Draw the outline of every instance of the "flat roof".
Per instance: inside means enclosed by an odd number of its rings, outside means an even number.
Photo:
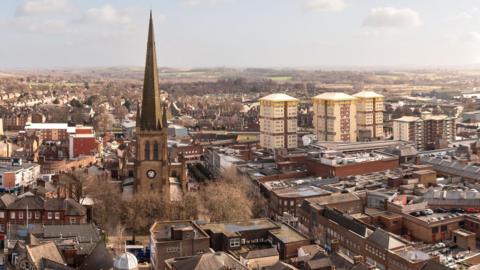
[[[193,229],[194,233],[194,239],[206,238],[210,237],[193,221],[185,220],[183,221],[174,221],[156,222],[151,228],[150,232],[155,235],[155,240],[159,242],[164,241],[171,241],[171,228],[181,229],[185,229],[189,228]]]
[[[332,204],[342,203],[347,202],[356,201],[360,201],[359,197],[353,193],[347,192],[349,193],[333,193],[327,196],[324,196],[306,199],[309,203],[313,205],[322,206]]]
[[[410,116],[403,116],[403,117],[395,119],[392,120],[394,121],[409,122],[413,122],[421,120],[421,118],[420,117]]]
[[[353,95],[354,97],[363,98],[383,98],[384,96],[373,91],[362,91]]]
[[[313,99],[332,100],[336,101],[345,100],[353,100],[357,99],[353,96],[340,92],[326,92],[313,97]]]
[[[464,236],[468,236],[475,235],[475,233],[459,228],[459,229],[454,230],[453,233],[460,234],[458,235]]]
[[[274,93],[261,98],[258,100],[265,101],[299,101],[299,100],[295,98],[285,94],[281,93]]]
[[[228,236],[233,236],[238,235],[239,232],[259,230],[265,230],[276,229],[280,226],[269,219],[263,218],[261,219],[253,219],[242,221],[222,223],[210,223],[199,226],[204,230],[209,230],[215,233],[223,233]]]
[[[277,229],[270,230],[270,233],[284,243],[290,243],[308,240],[309,239],[305,237],[301,234],[288,226],[284,224],[281,224],[281,228]]]

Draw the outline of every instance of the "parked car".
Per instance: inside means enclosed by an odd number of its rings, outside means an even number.
[[[431,209],[426,209],[422,211],[425,215],[431,215],[435,212]]]

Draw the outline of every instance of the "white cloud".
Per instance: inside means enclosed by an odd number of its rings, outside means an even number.
[[[90,22],[96,22],[112,24],[120,23],[121,24],[126,24],[130,23],[131,19],[127,14],[116,9],[112,6],[107,4],[101,7],[95,8],[91,8],[87,10],[83,21]]]
[[[456,21],[461,20],[469,20],[473,19],[478,16],[478,12],[480,11],[478,8],[474,7],[467,11],[460,12],[460,13],[450,18],[450,20]]]
[[[463,39],[468,42],[473,42],[477,43],[480,42],[480,33],[475,31],[471,31],[464,35]]]
[[[417,26],[422,24],[419,13],[414,10],[407,8],[402,9],[398,9],[391,7],[382,7],[380,8],[373,8],[368,16],[364,19],[363,24],[364,26],[375,27],[388,27],[392,28],[401,27],[408,27]]]
[[[193,6],[206,5],[204,4],[213,5],[218,4],[229,1],[230,0],[179,0],[183,5],[193,7]]]
[[[66,29],[67,25],[65,21],[61,20],[48,19],[46,20],[37,20],[39,19],[32,20],[24,18],[19,18],[17,19],[0,22],[0,28],[7,29],[12,29],[19,32],[35,34],[41,34],[54,35],[63,33]]]
[[[71,11],[72,5],[69,0],[27,0],[21,4],[17,7],[15,12],[15,16],[25,16],[43,14],[51,13],[56,12],[66,12]]]
[[[304,8],[308,11],[340,11],[344,9],[345,9],[346,5],[344,1],[342,0],[308,0],[305,4]]]

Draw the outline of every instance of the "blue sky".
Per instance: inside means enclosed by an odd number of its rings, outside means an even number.
[[[468,66],[480,63],[480,0],[203,0],[139,0],[135,1],[119,0],[112,1],[94,0],[1,0],[0,5],[0,68],[100,67],[119,66],[142,66],[144,61],[149,8],[153,8],[159,65],[169,67],[410,67],[431,67]]]

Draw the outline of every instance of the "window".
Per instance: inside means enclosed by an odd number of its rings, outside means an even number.
[[[166,250],[167,253],[175,253],[180,252],[180,247],[167,247]]]
[[[155,142],[153,148],[153,159],[155,160],[159,160],[159,146],[157,142]]]
[[[145,144],[145,148],[144,159],[146,160],[150,160],[150,143],[147,141]]]
[[[432,227],[432,233],[436,234],[437,232],[438,234],[438,227],[434,227],[433,229]]]
[[[1,211],[0,214],[0,218],[3,218],[1,219],[5,218],[5,212]]]
[[[15,219],[15,212],[10,212],[10,219]]]
[[[239,247],[240,245],[240,239],[238,238],[232,238],[234,239],[230,239],[230,247]]]
[[[0,232],[4,232],[4,225],[2,224],[0,224]]]
[[[32,212],[30,211],[28,212],[27,213],[27,217],[28,219],[32,219]]]
[[[40,219],[40,212],[36,211],[35,214],[35,219]]]
[[[47,217],[48,219],[52,219],[53,215],[52,212],[48,212]]]
[[[69,222],[70,220],[70,224],[75,224],[76,222],[76,218],[74,217],[70,217]]]
[[[23,219],[24,215],[23,216],[24,213],[23,212],[19,212],[18,214],[18,218],[21,219]]]
[[[55,218],[56,220],[60,219],[60,213],[59,212],[55,212]]]

